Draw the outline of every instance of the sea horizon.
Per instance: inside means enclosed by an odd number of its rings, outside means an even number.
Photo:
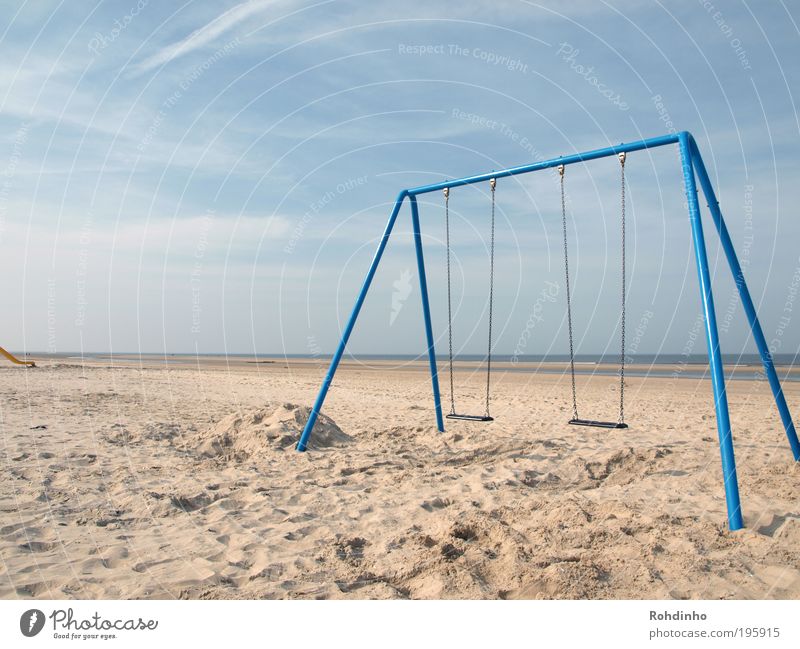
[[[91,358],[136,357],[159,358],[171,357],[184,358],[209,358],[264,359],[330,360],[334,354],[322,353],[247,352],[163,352],[113,351],[68,351],[60,352],[30,351],[20,356],[52,358]],[[657,354],[627,354],[625,360],[627,365],[708,365],[708,357],[704,354],[661,353]],[[493,352],[491,361],[501,363],[567,363],[570,359],[568,354],[531,354],[519,355]],[[410,361],[427,360],[427,354],[382,354],[345,352],[344,359],[359,361]],[[740,354],[722,354],[723,364],[740,366],[763,365],[758,353]],[[619,363],[619,354],[575,354],[575,363],[602,365]],[[795,367],[798,363],[799,354],[773,354],[773,365]],[[456,362],[480,362],[485,360],[486,354],[461,354],[453,357]],[[436,354],[437,361],[448,360],[447,354]]]

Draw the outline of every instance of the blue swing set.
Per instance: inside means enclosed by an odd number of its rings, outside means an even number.
[[[795,461],[800,461],[800,443],[779,379],[739,262],[709,177],[695,140],[688,131],[665,135],[477,175],[403,190],[398,195],[363,284],[297,446],[298,451],[306,451],[316,421],[385,249],[403,203],[407,198],[410,205],[433,395],[433,403],[438,430],[444,432],[444,426],[421,236],[417,196],[465,185],[488,182],[494,187],[497,179],[557,167],[561,173],[566,166],[617,155],[624,162],[624,154],[668,145],[677,144],[679,149],[704,315],[706,339],[714,397],[729,528],[733,531],[743,528],[743,524],[728,405],[707,254],[701,219],[696,180],[700,183],[736,285],[774,397]],[[462,416],[469,419],[489,420],[487,400],[487,418]],[[605,423],[580,420],[585,426]]]

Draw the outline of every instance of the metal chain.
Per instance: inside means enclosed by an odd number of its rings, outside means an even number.
[[[490,278],[488,332],[487,368],[486,383],[485,417],[490,417],[490,412],[489,408],[490,400],[491,356],[492,352],[492,335],[493,313],[494,256],[495,238],[495,201],[496,179],[492,178],[490,181],[491,195],[491,225],[490,248]]]
[[[449,358],[449,367],[451,414],[455,414],[454,391],[453,362],[453,346],[452,323],[451,288],[451,259],[450,236],[449,211],[449,188],[444,188],[445,208],[446,242],[447,276],[447,293],[448,315]]]
[[[618,424],[624,423],[624,397],[625,375],[625,336],[626,314],[626,216],[625,211],[626,207],[625,194],[625,163],[626,155],[624,152],[619,154],[619,158],[621,166],[621,256],[622,260],[621,267],[621,338],[620,361],[620,391],[619,414]]]
[[[568,326],[571,382],[572,394],[573,419],[579,419],[577,407],[576,384],[574,357],[574,346],[571,307],[570,285],[568,255],[567,225],[566,216],[565,185],[564,179],[565,169],[564,165],[559,165],[558,170],[560,177],[562,220],[563,237],[564,247],[564,260],[566,291]]]

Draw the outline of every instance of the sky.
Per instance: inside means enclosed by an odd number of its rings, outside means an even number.
[[[71,3],[41,1],[1,4],[0,49],[0,269],[2,280],[1,346],[22,352],[331,354],[346,322],[399,190],[681,130],[693,132],[708,167],[769,343],[775,353],[796,353],[800,343],[800,314],[792,312],[800,283],[799,152],[800,8],[796,2],[587,0],[464,2],[360,2],[346,0],[158,3],[151,0]],[[676,146],[630,154],[626,163],[627,353],[703,353],[700,294]],[[563,354],[568,352],[560,185],[552,170],[497,181],[493,348],[501,354]],[[569,166],[565,179],[572,300],[577,353],[615,353],[620,342],[621,178],[616,158]],[[423,354],[426,348],[408,206],[401,212],[348,347],[355,354]],[[454,351],[482,354],[487,345],[491,200],[487,184],[453,189],[450,196]],[[437,352],[448,351],[444,199],[437,193],[420,197],[421,226]],[[703,214],[723,353],[755,352],[712,222]]]

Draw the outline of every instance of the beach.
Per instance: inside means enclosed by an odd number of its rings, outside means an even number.
[[[745,530],[728,532],[711,382],[665,367],[659,377],[630,376],[626,381],[627,430],[570,427],[570,385],[561,365],[541,373],[500,364],[492,380],[492,423],[448,421],[445,433],[437,432],[426,362],[345,360],[337,374],[308,453],[293,450],[328,364],[322,359],[124,358],[71,359],[38,357],[36,369],[0,366],[3,483],[0,488],[0,598],[314,598],[384,598],[755,599],[800,597],[800,467],[793,460],[767,381],[734,380],[728,386]],[[615,420],[620,388],[614,375],[580,375],[577,384],[581,417]],[[485,377],[478,364],[461,363],[455,377],[459,410],[482,415]],[[800,383],[784,382],[784,390],[795,415],[800,407]],[[445,408],[450,409],[446,364],[439,365]]]

